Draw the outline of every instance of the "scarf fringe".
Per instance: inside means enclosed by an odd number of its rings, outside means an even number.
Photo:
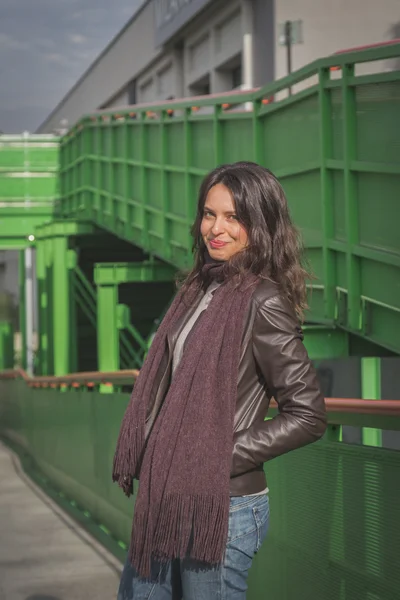
[[[138,474],[140,460],[145,441],[144,437],[145,425],[139,422],[134,424],[129,418],[129,412],[125,415],[124,420],[118,440],[117,446],[117,450],[114,457],[112,479],[115,483],[116,481],[128,497],[133,493],[133,480]],[[126,448],[126,452],[119,452],[120,447]]]
[[[141,577],[148,579],[151,577],[151,564],[153,559],[161,563],[166,563],[175,558],[190,558],[210,566],[221,564],[223,560],[227,542],[229,515],[229,495],[209,496],[199,495],[183,496],[175,494],[166,496],[161,505],[157,524],[154,531],[152,525],[145,512],[141,511],[135,512],[132,533],[132,539],[129,555],[131,563]],[[135,535],[136,531],[145,532],[144,537]]]

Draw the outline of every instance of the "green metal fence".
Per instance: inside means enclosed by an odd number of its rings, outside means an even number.
[[[318,278],[311,297],[312,309],[308,318],[315,321],[335,323],[399,353],[400,299],[399,273],[400,243],[396,217],[400,193],[400,146],[397,139],[400,126],[400,71],[380,72],[373,75],[357,75],[358,63],[389,59],[400,55],[399,44],[331,57],[317,61],[290,76],[254,92],[151,105],[139,105],[123,112],[104,111],[83,117],[61,142],[61,215],[89,220],[174,265],[184,267],[191,263],[189,227],[193,219],[198,188],[204,174],[219,163],[252,159],[272,169],[283,183],[295,222],[302,231],[312,267]]]
[[[52,218],[58,193],[59,141],[54,136],[46,135],[30,135],[0,135],[0,206],[1,210],[0,231],[0,248],[23,248],[29,243],[28,236],[34,235],[36,226]]]
[[[252,568],[248,600],[264,600],[268,597],[284,600],[400,600],[400,571],[397,564],[400,551],[400,478],[400,451],[340,443],[340,424],[378,427],[400,431],[400,402],[328,401],[330,427],[325,439],[318,443],[274,460],[265,465],[271,497],[271,531]],[[61,497],[79,506],[125,549],[129,538],[133,505],[110,480],[111,465],[120,423],[130,394],[116,393],[105,395],[84,386],[80,388],[66,387],[62,393],[59,389],[29,387],[23,380],[0,380],[0,434],[30,452],[39,470],[61,491]]]

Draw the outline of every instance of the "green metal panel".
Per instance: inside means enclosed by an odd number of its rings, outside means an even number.
[[[59,139],[48,135],[1,135],[0,140],[0,202],[2,218],[0,222],[0,248],[22,247],[26,245],[28,236],[33,235],[37,226],[52,218],[58,194]]]
[[[317,277],[310,300],[311,309],[306,317],[312,322],[336,324],[396,352],[400,352],[398,332],[400,325],[400,288],[392,283],[399,279],[400,244],[396,226],[397,202],[400,192],[400,152],[396,134],[400,127],[400,72],[393,72],[364,76],[355,75],[357,63],[387,59],[400,55],[400,44],[337,56],[317,61],[290,76],[251,93],[196,99],[196,108],[191,99],[173,103],[174,115],[169,114],[170,104],[134,107],[116,114],[112,110],[83,117],[61,142],[62,195],[61,215],[89,220],[176,267],[185,268],[191,264],[191,244],[189,228],[193,220],[199,184],[206,172],[220,163],[241,160],[256,160],[273,170],[280,179],[287,194],[294,221],[302,232],[311,266]],[[331,76],[333,66],[340,67],[341,78]],[[82,164],[88,175],[81,176]]]
[[[333,327],[329,328],[320,326],[310,325],[303,328],[305,346],[309,355],[312,360],[320,360],[332,358],[346,357],[349,356],[349,335],[344,331]]]
[[[398,568],[398,557],[400,553],[400,508],[398,500],[400,491],[400,453],[389,449],[347,445],[328,435],[325,440],[265,463],[271,502],[271,525],[269,534],[251,569],[248,596],[252,600],[263,600],[267,597],[303,600],[363,600],[374,597],[380,600],[398,600],[400,588],[400,572]],[[61,393],[57,390],[28,388],[23,381],[0,380],[0,434],[27,448],[44,475],[57,486],[64,496],[83,508],[122,545],[129,541],[133,504],[111,480],[110,473],[120,423],[129,398],[128,394],[116,393],[105,395],[83,389]],[[399,417],[392,416],[381,422],[388,429],[400,429]],[[375,416],[366,416],[363,425],[373,425]],[[346,413],[356,425],[360,415]]]

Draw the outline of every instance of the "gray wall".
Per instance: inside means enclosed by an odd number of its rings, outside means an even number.
[[[275,71],[276,78],[280,78],[287,74],[286,59],[286,52],[284,47],[278,44],[279,26],[287,20],[302,20],[304,42],[293,47],[293,70],[296,70],[321,57],[333,54],[340,50],[381,42],[392,39],[396,33],[396,25],[400,20],[400,0],[337,0],[333,3],[329,0],[275,0],[276,38]],[[357,74],[375,72],[395,69],[395,64],[387,62],[368,63],[357,67]]]

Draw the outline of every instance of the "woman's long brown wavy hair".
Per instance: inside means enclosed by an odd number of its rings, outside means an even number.
[[[268,277],[278,283],[301,319],[307,306],[306,289],[306,280],[312,277],[304,267],[303,245],[300,236],[291,219],[285,194],[280,184],[271,171],[255,163],[249,162],[240,162],[232,164],[223,165],[210,172],[203,181],[199,193],[196,218],[191,231],[193,238],[194,266],[183,282],[182,289],[185,290],[196,281],[200,289],[204,286],[202,269],[207,259],[206,247],[200,232],[206,198],[211,188],[220,183],[229,189],[234,200],[238,219],[246,229],[248,237],[248,244],[245,249],[234,255],[224,266],[226,278],[236,276],[240,278],[250,271],[262,278]]]

